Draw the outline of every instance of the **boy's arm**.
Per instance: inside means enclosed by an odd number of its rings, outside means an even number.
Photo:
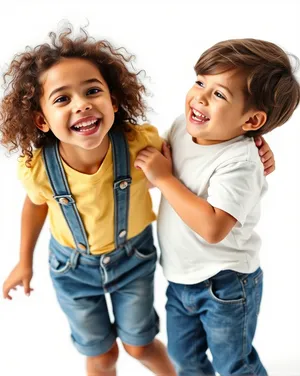
[[[185,223],[209,243],[217,243],[224,239],[238,220],[242,225],[246,216],[255,204],[260,194],[263,178],[261,173],[256,174],[257,168],[256,163],[240,162],[221,168],[212,176],[208,191],[209,195],[207,200],[203,199],[192,192],[179,181],[172,173],[172,166],[170,150],[164,144],[163,151],[163,155],[152,148],[148,148],[140,152],[135,162],[135,166],[142,169],[147,177],[153,184],[159,188],[164,196],[173,208]]]
[[[37,205],[32,203],[32,202],[27,195],[24,202],[22,213],[21,228],[20,260],[4,283],[3,288],[3,294],[4,298],[12,299],[9,293],[11,289],[15,289],[19,285],[24,286],[24,291],[28,296],[31,290],[30,283],[32,276],[33,254],[36,243],[47,216],[48,208],[47,204]]]
[[[161,191],[163,195],[169,203],[181,218],[191,229],[197,233],[210,244],[218,243],[226,237],[236,223],[238,221],[229,214],[222,210],[214,207],[205,200],[191,192],[188,188],[183,185],[178,179],[171,175],[171,176],[160,181],[157,186]]]

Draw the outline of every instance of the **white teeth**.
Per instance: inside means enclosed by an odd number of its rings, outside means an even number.
[[[80,123],[76,124],[74,127],[74,128],[79,129],[83,127],[86,127],[94,124],[98,121],[96,120],[90,120],[92,121],[87,121]]]
[[[195,116],[199,118],[199,117],[204,120],[209,120],[209,118],[202,114],[200,112],[193,108],[192,111]]]

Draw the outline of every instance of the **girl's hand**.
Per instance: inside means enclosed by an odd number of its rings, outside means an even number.
[[[263,163],[264,167],[264,174],[267,175],[271,173],[275,170],[275,162],[274,155],[270,147],[263,137],[259,136],[255,138],[255,142],[256,146],[257,146],[261,161]]]
[[[160,181],[172,175],[172,163],[171,152],[169,146],[164,142],[161,154],[157,149],[152,147],[148,147],[139,152],[134,163],[134,167],[142,169],[146,177],[154,186],[158,186]]]
[[[12,300],[12,298],[9,294],[11,289],[16,290],[17,285],[18,286],[23,286],[24,288],[24,293],[29,296],[31,292],[33,290],[30,286],[30,282],[32,278],[33,274],[32,267],[29,267],[24,265],[20,263],[18,263],[14,269],[12,271],[9,276],[6,280],[3,285],[3,297]]]

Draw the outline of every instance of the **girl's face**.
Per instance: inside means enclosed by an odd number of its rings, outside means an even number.
[[[114,122],[114,116],[118,108],[111,96],[108,86],[99,70],[92,62],[78,58],[68,58],[62,60],[41,75],[40,81],[43,87],[43,94],[40,100],[40,105],[43,112],[35,114],[35,121],[38,128],[45,132],[51,130],[56,137],[63,143],[86,150],[93,150],[100,146]]]

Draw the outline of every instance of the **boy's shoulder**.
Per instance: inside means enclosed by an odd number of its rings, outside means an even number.
[[[256,146],[253,138],[242,136],[240,136],[232,140],[227,141],[223,143],[219,144],[219,150],[221,151],[220,156],[220,162],[227,163],[241,162],[257,164],[262,165],[258,152],[258,150]]]

